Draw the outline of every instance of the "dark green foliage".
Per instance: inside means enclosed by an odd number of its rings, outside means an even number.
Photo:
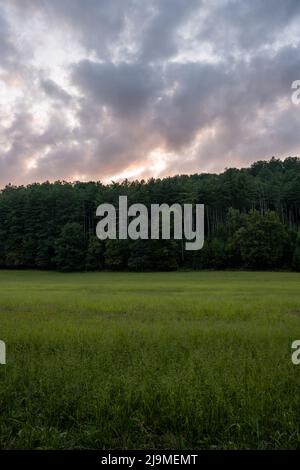
[[[75,223],[67,223],[63,228],[61,233],[58,239],[57,238],[55,253],[56,251],[55,259],[58,269],[62,271],[80,271],[84,269],[85,265],[85,241],[83,235],[82,230],[79,224]]]
[[[269,161],[260,161],[245,169],[228,169],[222,174],[200,174],[175,176],[162,179],[116,183],[105,186],[99,182],[75,183],[60,182],[37,184],[21,187],[8,186],[0,192],[0,267],[72,270],[99,270],[104,269],[137,271],[186,269],[219,269],[248,267],[258,269],[298,269],[298,249],[296,245],[297,233],[300,227],[300,159],[290,157],[283,161],[273,158]],[[96,238],[96,207],[105,202],[117,205],[119,195],[127,195],[129,205],[137,202],[145,204],[149,208],[152,203],[166,204],[205,203],[205,244],[203,250],[196,252],[184,251],[184,241],[108,241],[100,243]],[[76,223],[73,240],[68,240],[63,228]]]
[[[151,240],[149,245],[151,246],[152,250],[152,269],[160,271],[175,271],[178,267],[178,245],[175,241],[171,240],[163,240],[161,241]]]
[[[55,267],[55,248],[56,242],[55,238],[50,237],[48,238],[42,239],[38,242],[37,251],[35,262],[36,263],[36,267],[40,269],[51,269]]]
[[[223,269],[226,265],[226,259],[225,244],[221,239],[214,238],[207,242],[205,248],[201,251],[202,266],[203,268],[212,269]]]
[[[133,242],[130,250],[130,256],[128,262],[128,267],[130,270],[143,272],[144,271],[150,271],[155,268],[153,267],[152,250],[152,241],[144,240],[138,240]]]
[[[104,265],[104,243],[95,236],[92,236],[89,240],[87,249],[86,258],[86,270],[89,271],[95,271],[103,269]]]
[[[299,233],[297,240],[295,249],[293,257],[293,263],[292,265],[294,270],[300,272],[300,235]]]
[[[263,215],[255,211],[251,211],[245,218],[245,225],[237,231],[237,242],[240,248],[241,256],[245,266],[254,269],[269,269],[278,268],[281,264],[284,252],[284,248],[287,238],[287,233],[285,228],[275,213],[269,211]]]
[[[122,270],[127,268],[128,248],[128,242],[125,240],[106,240],[105,260],[105,264],[107,268],[115,271]]]

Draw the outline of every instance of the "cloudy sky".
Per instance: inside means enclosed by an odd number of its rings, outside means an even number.
[[[232,166],[244,166],[256,160],[300,154],[300,106],[291,103],[291,83],[300,78],[300,0],[19,0],[0,0],[0,187],[8,183],[19,184],[48,180],[112,180],[201,172],[217,172]]]

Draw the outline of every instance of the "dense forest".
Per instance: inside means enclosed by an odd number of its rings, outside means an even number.
[[[100,182],[62,182],[35,184],[17,187],[8,184],[0,193],[0,268],[19,268],[56,269],[61,271],[102,270],[132,270],[136,271],[194,269],[287,269],[300,270],[300,158],[290,157],[283,161],[273,158],[269,161],[259,161],[244,169],[228,169],[221,174],[206,174],[182,175],[160,179],[153,179],[104,185]],[[96,216],[96,209],[99,204],[106,202],[117,206],[119,195],[128,195],[128,204],[143,203],[148,207],[154,203],[194,203],[205,203],[205,244],[201,251],[184,251],[184,241],[166,240],[98,240],[96,236],[96,225],[99,220]]]

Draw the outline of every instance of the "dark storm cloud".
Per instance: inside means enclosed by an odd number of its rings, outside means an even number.
[[[52,99],[64,102],[66,104],[70,102],[71,96],[51,79],[42,79],[41,82],[41,87],[46,94]]]
[[[1,130],[2,140],[10,143],[0,154],[0,165],[3,182],[24,171],[24,180],[70,177],[77,175],[95,178],[108,177],[133,168],[143,168],[145,176],[151,176],[152,153],[159,149],[169,155],[164,172],[171,173],[220,170],[227,166],[244,165],[259,158],[268,158],[273,155],[287,156],[298,152],[300,147],[300,109],[291,103],[291,83],[300,77],[300,4],[298,0],[188,0],[114,0],[110,1],[92,0],[11,0],[8,7],[4,0],[0,0],[0,56],[4,70],[18,70],[25,84],[23,105],[18,100],[15,119]],[[51,57],[47,70],[40,70],[37,62],[23,59],[34,55],[35,44],[27,40],[26,49],[21,45],[17,30],[13,31],[12,24],[17,17],[28,31],[33,24],[45,21],[38,34],[54,36],[59,31],[73,40],[74,57],[71,64],[55,66],[55,78],[51,77]],[[39,107],[47,106],[48,122],[39,128]],[[27,165],[34,156],[34,164]],[[61,83],[62,68],[65,77]]]
[[[152,20],[146,28],[143,39],[143,43],[140,52],[141,58],[146,61],[150,61],[172,57],[178,52],[180,45],[176,36],[176,30],[201,6],[202,2],[201,0],[189,0],[188,2],[185,0],[170,0],[158,1],[160,0],[153,2],[154,13]]]
[[[135,16],[139,11],[143,12],[145,9],[140,1],[136,0],[54,0],[11,0],[19,12],[24,12],[25,10],[31,14],[37,14],[47,18],[48,25],[67,31],[71,30],[74,38],[84,47],[90,51],[95,51],[99,57],[108,58],[111,51],[115,46],[127,25],[129,19]],[[142,21],[142,12],[139,17]]]
[[[14,46],[11,32],[7,21],[3,11],[2,12],[0,8],[0,68],[11,68],[12,64],[17,57],[17,52]]]
[[[230,67],[230,74],[223,64],[213,65],[187,64],[173,65],[170,69],[170,80],[178,84],[175,93],[158,104],[156,127],[167,140],[167,145],[173,149],[183,151],[198,133],[210,127],[215,130],[207,141],[200,146],[192,163],[203,167],[212,160],[219,168],[232,165],[230,161],[236,161],[240,164],[245,164],[257,158],[268,158],[274,153],[284,157],[284,153],[297,152],[300,145],[300,136],[298,132],[287,132],[289,128],[295,131],[300,125],[300,111],[290,103],[290,83],[300,70],[300,57],[298,48],[284,47],[276,54],[258,56],[249,63],[239,61]]]
[[[116,65],[109,63],[97,63],[85,60],[74,66],[73,75],[73,81],[84,94],[90,95],[101,105],[106,105],[112,108],[118,114],[127,117],[134,115],[138,117],[137,115],[147,108],[149,101],[154,99],[161,88],[161,77],[153,67],[141,64],[136,64],[121,63]]]
[[[223,53],[230,54],[234,51],[239,51],[244,54],[247,51],[251,51],[261,46],[265,47],[275,42],[284,32],[288,33],[291,27],[299,22],[300,10],[300,4],[298,0],[251,0],[246,1],[236,0],[229,0],[225,1],[217,1],[207,2],[211,6],[208,10],[205,20],[197,36],[202,40],[209,41],[216,48]]]

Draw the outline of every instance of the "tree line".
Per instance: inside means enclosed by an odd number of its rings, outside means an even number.
[[[50,269],[64,271],[105,270],[162,271],[184,269],[283,269],[300,271],[300,158],[288,157],[284,161],[274,158],[268,161],[258,161],[247,168],[239,169],[231,168],[220,174],[210,174],[206,173],[136,181],[113,182],[107,185],[97,182],[81,182],[69,183],[64,181],[37,183],[26,186],[6,186],[0,193],[0,268],[23,268]],[[96,208],[103,203],[110,203],[117,207],[120,195],[128,196],[128,204],[141,203],[149,207],[153,203],[205,204],[205,242],[202,250],[191,252],[183,250],[184,241],[172,240],[112,240],[100,241],[96,236]]]

